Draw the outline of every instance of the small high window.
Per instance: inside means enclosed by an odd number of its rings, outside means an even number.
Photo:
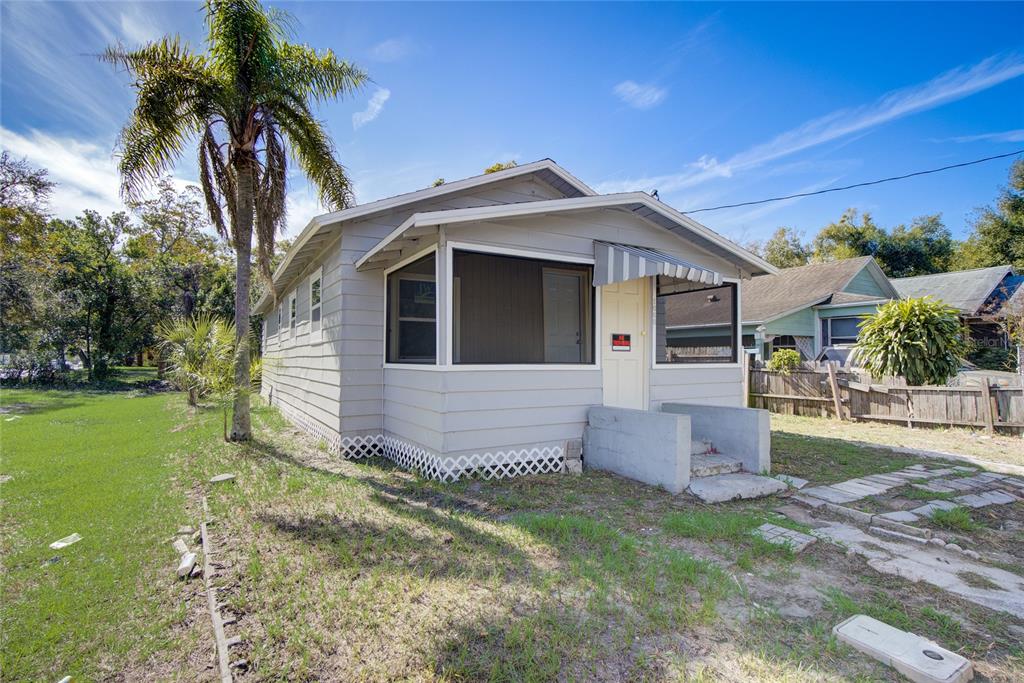
[[[660,364],[700,364],[737,362],[737,336],[738,318],[736,285],[731,283],[710,287],[666,277],[659,277],[656,300],[656,362]]]
[[[310,279],[310,321],[312,331],[317,331],[321,329],[321,312],[322,308],[321,304],[322,290],[322,270],[317,270]]]
[[[436,323],[437,311],[436,288],[436,256],[431,254],[390,273],[387,277],[387,351],[386,358],[389,363],[411,363],[432,364],[436,362]]]

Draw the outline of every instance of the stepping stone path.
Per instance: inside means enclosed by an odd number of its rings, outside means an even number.
[[[806,486],[809,482],[808,480],[785,474],[778,474],[773,477],[796,489],[801,489]]]
[[[946,467],[930,471],[919,465],[914,465],[899,471],[867,476],[829,485],[806,488],[801,491],[801,496],[808,496],[836,504],[850,503],[871,495],[879,495],[893,488],[901,487],[921,479],[929,479],[951,474],[955,471]]]
[[[973,474],[977,469],[961,466],[928,470],[921,465],[914,465],[899,471],[862,477],[834,484],[803,489],[796,499],[815,508],[825,503],[840,505],[856,501],[868,496],[882,494],[889,490],[910,484],[919,489],[935,493],[962,493],[951,501],[935,500],[908,512],[904,511],[879,515],[893,521],[906,522],[916,521],[918,516],[929,516],[937,509],[949,509],[960,506],[978,508],[990,505],[1002,505],[1024,500],[1024,479],[988,472]],[[947,477],[966,473],[970,476]],[[922,478],[930,481],[921,483]]]
[[[752,533],[773,544],[790,547],[795,553],[799,553],[817,540],[815,537],[791,529],[767,523],[755,529]]]

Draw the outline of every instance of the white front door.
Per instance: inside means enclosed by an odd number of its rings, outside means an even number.
[[[642,278],[606,285],[601,288],[601,336],[600,341],[603,384],[603,405],[608,406],[646,410],[648,406],[647,395],[647,313],[649,304],[648,287],[648,278]]]

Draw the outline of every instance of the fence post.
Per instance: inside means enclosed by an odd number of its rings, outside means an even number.
[[[836,371],[834,362],[827,362],[829,381],[832,393],[835,412],[835,419],[841,421],[843,420],[841,399]]]
[[[983,418],[985,423],[986,431],[991,434],[994,433],[994,414],[992,396],[989,384],[988,378],[982,378],[981,387],[982,408]]]
[[[742,365],[743,378],[742,381],[742,392],[743,398],[742,407],[750,407],[750,388],[751,372],[750,355],[743,350],[742,355],[743,360]]]

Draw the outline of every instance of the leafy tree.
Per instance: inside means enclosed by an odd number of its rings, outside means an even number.
[[[822,262],[865,256],[873,256],[884,272],[891,277],[905,277],[946,271],[950,265],[956,246],[949,231],[943,224],[939,215],[929,215],[916,218],[909,227],[902,225],[897,226],[890,232],[875,223],[869,213],[859,214],[855,209],[848,209],[837,222],[825,226],[813,240],[813,259]]]
[[[1024,272],[1024,158],[1011,165],[1008,185],[1002,188],[994,206],[982,208],[973,223],[971,235],[960,246],[953,260],[955,270],[986,267],[1008,264]]]
[[[846,210],[838,221],[825,226],[815,237],[812,243],[813,257],[816,261],[825,262],[874,254],[886,236],[885,231],[875,223],[869,213],[859,214],[857,210],[852,208]]]
[[[779,227],[766,242],[750,244],[752,250],[773,265],[779,268],[788,268],[806,265],[812,256],[812,250],[803,244],[799,235],[796,231],[789,228]]]
[[[962,360],[968,350],[967,336],[960,322],[957,310],[930,297],[890,301],[861,323],[855,357],[874,375],[879,377],[892,376],[904,377],[910,385],[943,384],[960,370]]]
[[[898,278],[948,271],[956,246],[950,232],[942,222],[940,215],[929,215],[915,218],[910,227],[899,225],[881,240],[873,255],[888,276]]]
[[[440,178],[435,179],[432,184],[432,187],[437,187],[442,185],[445,184],[445,179],[442,177],[438,177]]]
[[[483,174],[490,174],[511,168],[516,167],[517,163],[513,160],[505,162],[497,162],[490,166],[484,169]]]
[[[236,278],[234,316],[239,343],[248,338],[253,227],[256,232],[256,261],[263,276],[269,279],[275,236],[284,224],[288,152],[319,190],[323,204],[342,209],[353,201],[350,183],[325,130],[312,113],[311,106],[352,92],[368,81],[365,73],[327,50],[321,52],[286,41],[285,14],[264,8],[257,0],[207,0],[205,7],[207,33],[205,54],[195,53],[177,37],[167,37],[132,51],[119,46],[107,48],[104,58],[132,74],[138,103],[120,136],[122,193],[136,199],[143,187],[158,179],[183,155],[190,140],[198,137],[200,181],[213,225],[236,251]],[[236,392],[231,437],[234,441],[250,439],[249,380],[249,350],[243,343],[235,367]]]
[[[0,156],[0,304],[2,311],[0,318],[0,352],[10,352],[24,349],[31,345],[32,332],[39,328],[39,312],[35,302],[34,291],[43,285],[38,276],[39,265],[46,255],[45,246],[47,200],[55,184],[49,180],[45,170],[32,168],[26,161],[14,161],[5,150]]]
[[[201,190],[194,186],[188,186],[180,191],[176,190],[170,177],[159,180],[155,197],[131,203],[131,207],[139,219],[139,224],[127,226],[128,237],[124,250],[135,271],[150,282],[154,289],[154,298],[164,316],[178,316],[189,317],[193,314],[201,290],[208,286],[213,273],[227,261],[227,256],[213,236],[207,232],[211,227],[204,208]]]
[[[47,273],[54,293],[60,298],[63,311],[53,323],[68,332],[67,343],[81,341],[85,347],[78,350],[91,379],[104,379],[115,361],[149,343],[148,333],[155,323],[152,290],[143,279],[133,276],[119,247],[128,233],[129,217],[123,213],[115,213],[106,219],[91,211],[87,211],[75,221],[54,220],[50,223],[47,246],[52,259],[47,265]]]

